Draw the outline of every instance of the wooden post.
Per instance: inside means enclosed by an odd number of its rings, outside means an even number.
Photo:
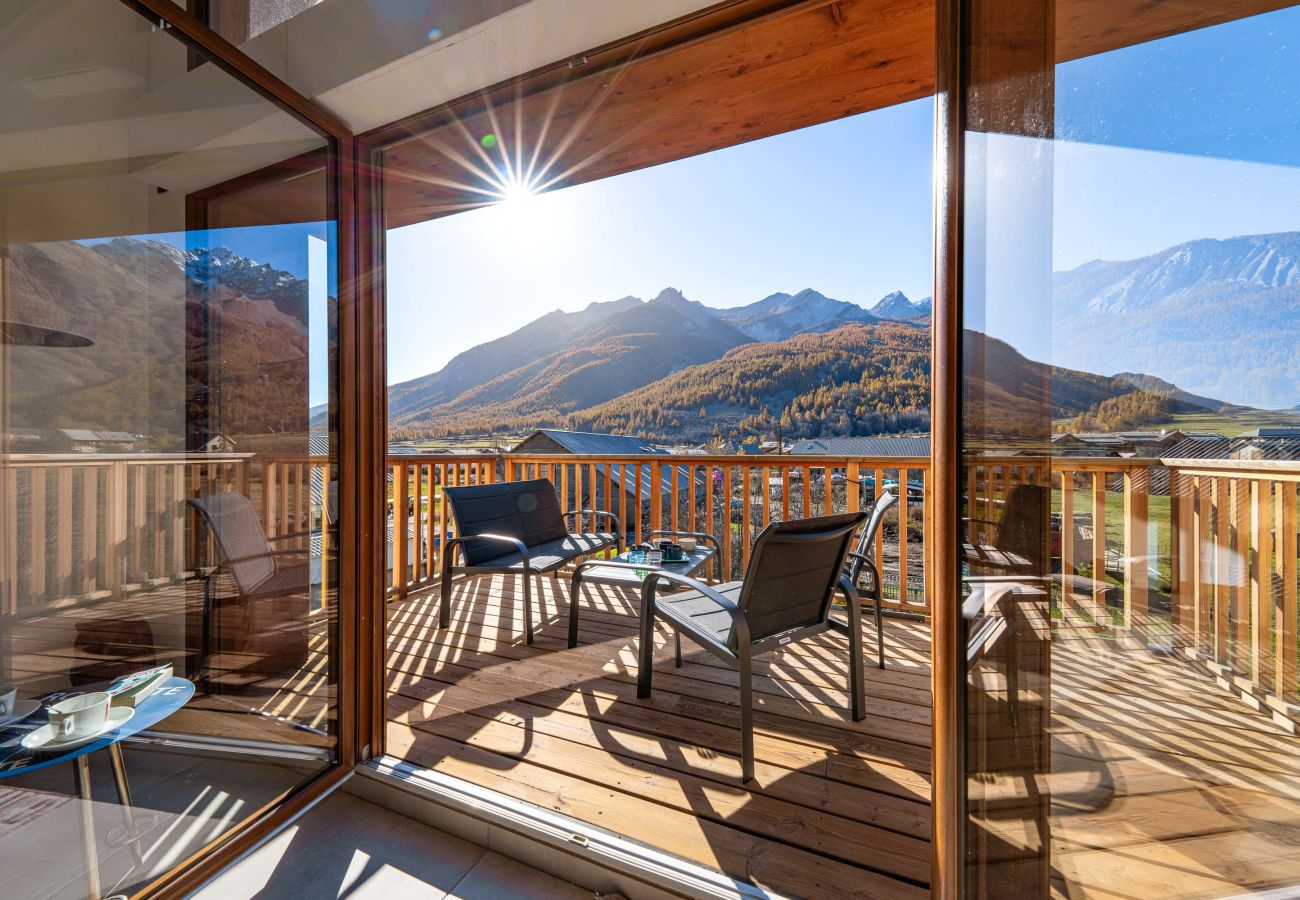
[[[1214,660],[1221,664],[1227,664],[1229,659],[1228,628],[1229,624],[1230,588],[1230,497],[1228,479],[1216,477],[1213,481],[1215,523],[1214,562],[1212,581],[1215,588],[1214,634]]]
[[[1232,620],[1233,642],[1231,658],[1234,672],[1249,673],[1250,618],[1249,612],[1250,546],[1250,499],[1249,482],[1233,478],[1231,488],[1233,495],[1233,524],[1234,530],[1232,548],[1234,565],[1232,571]]]
[[[750,554],[750,495],[753,469],[748,465],[743,463],[740,467],[742,481],[741,486],[742,517],[741,522],[741,565],[742,573],[747,567]]]
[[[1206,650],[1208,643],[1204,638],[1208,635],[1209,619],[1208,611],[1205,606],[1202,546],[1206,539],[1209,518],[1204,505],[1200,476],[1194,476],[1191,481],[1191,511],[1192,521],[1190,530],[1191,546],[1191,592],[1193,613],[1192,618],[1192,645],[1198,654]]]
[[[696,471],[696,467],[690,463],[685,468],[686,473],[687,505],[687,525],[686,530],[693,531],[698,531]]]
[[[1184,513],[1184,504],[1179,475],[1174,470],[1168,470],[1170,514],[1170,592],[1171,638],[1174,645],[1186,645],[1185,629],[1189,617],[1183,607],[1187,593],[1185,589],[1187,582],[1183,564],[1188,555],[1184,552],[1185,530],[1188,518]],[[1158,539],[1153,541],[1155,555],[1159,553]]]
[[[0,455],[0,520],[7,524],[0,530],[0,587],[3,591],[3,596],[0,600],[0,615],[14,615],[18,610],[18,534],[17,521],[18,513],[17,496],[18,470],[7,459]],[[10,657],[6,655],[5,661],[0,667],[0,676],[11,682],[12,672],[8,665]],[[4,257],[0,255],[0,267],[4,266]]]
[[[804,465],[801,470],[802,478],[802,505],[800,517],[807,518],[811,516],[811,479],[812,467],[809,465]]]
[[[407,546],[408,530],[407,499],[408,465],[400,456],[394,468],[393,517],[394,526],[393,571],[393,588],[398,597],[404,597],[407,592]]]
[[[722,538],[723,560],[723,580],[728,581],[733,578],[732,559],[731,521],[732,469],[730,465],[724,465],[723,469],[722,490]]]
[[[908,507],[909,499],[908,480],[909,470],[901,467],[898,471],[900,487],[900,496],[897,508],[898,512],[899,591],[899,602],[904,604],[908,602],[909,565],[908,554]]]
[[[1147,533],[1148,513],[1148,499],[1145,473],[1130,468],[1125,470],[1123,478],[1125,519],[1124,526],[1124,626],[1129,629],[1138,628],[1145,631],[1148,619],[1148,569],[1149,565]]]
[[[1276,486],[1277,513],[1275,519],[1278,537],[1275,558],[1275,569],[1279,581],[1278,624],[1275,632],[1279,647],[1275,661],[1275,691],[1281,699],[1289,701],[1296,699],[1297,690],[1297,485],[1293,482],[1279,482]]]
[[[46,468],[34,465],[31,470],[30,493],[30,528],[31,566],[29,584],[29,598],[34,604],[46,600],[46,566],[47,530],[46,513]]]
[[[1071,605],[1075,593],[1072,577],[1075,571],[1074,510],[1074,473],[1063,468],[1060,473],[1061,485],[1061,581],[1062,614],[1065,614],[1067,603]]]
[[[418,582],[423,579],[426,562],[422,538],[423,530],[424,484],[422,463],[417,461],[412,463],[413,475],[413,502],[411,581]]]
[[[791,519],[791,501],[790,478],[790,466],[781,466],[782,488],[782,514],[783,520],[787,521]]]
[[[1106,626],[1111,624],[1106,604],[1107,587],[1106,556],[1107,541],[1106,508],[1106,472],[1099,471],[1092,474],[1093,487],[1092,508],[1093,532],[1092,563],[1094,621]]]
[[[874,559],[878,570],[882,578],[881,591],[882,597],[884,588],[883,579],[884,570],[883,557],[883,545],[884,529],[883,524],[877,531],[875,537]],[[876,497],[879,498],[882,490],[883,480],[883,470],[877,466],[874,470]]]
[[[1268,508],[1267,485],[1258,479],[1249,481],[1250,527],[1248,559],[1250,576],[1249,638],[1250,642],[1250,676],[1254,684],[1261,684],[1261,655],[1265,646],[1265,590],[1264,581],[1270,572],[1268,545],[1269,530],[1266,519]]]

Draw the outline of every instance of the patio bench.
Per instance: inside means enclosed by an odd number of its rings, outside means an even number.
[[[571,561],[611,547],[622,550],[623,534],[620,521],[614,513],[605,510],[581,509],[562,512],[555,486],[547,479],[444,488],[443,495],[456,524],[456,536],[447,542],[442,552],[439,627],[446,628],[450,625],[451,582],[455,575],[514,574],[522,576],[526,637],[530,645],[534,641],[531,590],[531,576],[555,572]],[[606,518],[612,525],[612,531],[579,533],[568,531],[567,517],[586,515]],[[454,563],[458,555],[464,558],[461,564]]]

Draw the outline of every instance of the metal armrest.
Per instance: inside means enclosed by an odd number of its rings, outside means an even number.
[[[597,509],[576,509],[564,513],[565,517],[581,515],[604,516],[611,520],[613,524],[613,533],[618,534],[621,530],[621,523],[619,517],[614,513],[610,511]]]
[[[733,601],[711,587],[693,578],[675,573],[660,570],[650,572],[645,579],[642,590],[643,605],[648,604],[653,612],[656,585],[658,581],[667,581],[696,591],[712,600],[728,613],[735,627],[738,646],[747,646],[750,641],[748,624],[743,612]]]
[[[268,542],[271,543],[292,539],[303,538],[310,538],[314,533],[310,531],[305,531],[278,535],[266,538]]]
[[[715,537],[709,533],[671,530],[657,530],[650,533],[649,538],[652,539],[657,536],[691,537],[709,542],[713,546],[715,550],[720,550],[719,543]]]
[[[872,583],[877,593],[883,593],[883,584],[880,573],[873,559],[872,558],[854,551],[850,551],[848,556],[852,558],[868,569],[872,579]],[[841,580],[848,580],[847,577],[842,575]]]
[[[234,558],[222,557],[221,565],[235,564],[254,560],[287,556],[301,556],[309,553],[308,548],[294,548],[292,549],[273,550],[265,553],[256,554]]]
[[[850,579],[841,573],[838,583],[838,587],[845,595],[850,607],[856,602],[860,600],[857,593],[856,588]]]
[[[463,543],[473,540],[484,540],[510,544],[514,545],[520,554],[525,569],[529,568],[530,558],[527,547],[517,538],[489,533],[482,533],[478,534],[458,536],[449,540],[443,549],[443,567],[444,573],[450,566],[450,560],[454,557],[454,553]]]

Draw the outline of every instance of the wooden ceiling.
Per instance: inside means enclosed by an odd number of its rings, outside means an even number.
[[[928,96],[934,92],[934,4],[923,0],[811,0],[773,10],[773,3],[743,2],[731,6],[731,22],[665,46],[651,47],[652,40],[588,56],[585,66],[561,65],[406,122],[383,137],[395,139],[385,156],[387,225],[398,227],[495,202],[493,181],[507,179],[511,170],[528,172],[548,189],[589,181]],[[1063,62],[1295,4],[1268,0],[1061,0],[1055,6],[1055,58]],[[490,133],[497,142],[486,150],[479,142]]]
[[[737,0],[633,39],[524,75],[515,81],[373,132],[365,137],[384,146],[387,226],[399,227],[496,202],[497,184],[513,171],[526,172],[546,190],[585,182],[929,96],[934,90],[935,18],[931,0]],[[1296,4],[1269,0],[1060,0],[1053,7],[1056,62],[1070,60]],[[277,202],[267,212],[283,221],[293,205]],[[312,179],[302,179],[299,190],[319,191]]]
[[[493,201],[481,191],[492,189],[487,173],[505,174],[507,165],[527,170],[535,154],[534,176],[555,187],[601,178],[927,96],[933,92],[935,14],[932,5],[914,0],[825,0],[774,13],[645,56],[637,56],[540,92],[528,93],[524,84],[441,111],[428,130],[391,148],[385,156],[388,227],[403,226]],[[496,147],[485,151],[479,143],[486,133],[496,136]]]

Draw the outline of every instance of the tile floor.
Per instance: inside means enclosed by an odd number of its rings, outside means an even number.
[[[593,893],[344,792],[336,791],[289,827],[192,896],[192,900],[308,900],[345,897],[349,900],[485,900],[503,898],[545,897],[560,900],[591,900]]]

